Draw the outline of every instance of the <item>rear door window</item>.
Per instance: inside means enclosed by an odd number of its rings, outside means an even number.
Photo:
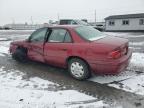
[[[67,31],[63,29],[53,29],[51,34],[48,40],[48,42],[63,42]]]
[[[48,39],[48,42],[61,42],[59,43],[66,42],[64,43],[68,42],[72,42],[71,36],[70,35],[67,30],[63,29],[52,29],[52,31]]]

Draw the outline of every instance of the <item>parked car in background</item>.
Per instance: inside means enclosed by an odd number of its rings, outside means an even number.
[[[84,21],[71,19],[62,19],[59,21],[59,25],[80,25],[87,26],[91,26],[91,25]]]
[[[96,25],[95,28],[96,29],[100,31],[104,31],[105,30],[105,26],[101,25]]]
[[[0,30],[2,30],[4,28],[0,26]]]
[[[104,31],[104,26],[98,25],[95,26],[90,24],[85,21],[80,20],[68,19],[62,19],[59,21],[59,25],[79,25],[86,26],[90,26],[100,31]]]
[[[76,78],[74,79],[82,80],[86,79],[90,77],[92,73],[101,74],[117,74],[122,71],[128,66],[132,53],[128,46],[128,40],[126,39],[110,36],[108,36],[90,26],[84,26],[76,25],[78,26],[70,25],[72,26],[64,25],[66,26],[61,26],[47,27],[39,29],[32,33],[32,34],[27,40],[21,41],[12,42],[10,45],[10,54],[11,52],[13,58],[18,61],[24,62],[28,59],[45,63],[65,68],[69,68],[68,69],[72,77]]]

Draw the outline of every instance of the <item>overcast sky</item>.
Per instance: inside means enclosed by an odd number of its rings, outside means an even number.
[[[57,20],[58,18],[58,13],[60,18],[64,18],[83,19],[87,19],[90,21],[94,21],[94,12],[96,9],[96,13],[97,21],[103,21],[105,17],[109,16],[110,15],[123,14],[140,13],[144,13],[144,0],[0,0],[0,25],[2,25],[15,22],[16,23],[24,23],[26,22],[31,23],[31,16],[32,18],[34,23],[45,23],[50,21],[48,20]]]

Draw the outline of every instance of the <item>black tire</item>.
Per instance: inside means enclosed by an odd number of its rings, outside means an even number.
[[[23,62],[21,63],[27,62],[28,58],[27,60],[27,53],[26,49],[23,48],[20,48],[16,49],[16,51],[12,54],[12,58],[19,62]]]
[[[80,59],[76,58],[73,58],[69,60],[68,63],[68,70],[70,73],[72,77],[78,80],[85,80],[89,78],[90,78],[91,75],[90,70],[88,64],[84,61]],[[79,76],[74,75],[71,69],[73,63],[79,63],[82,68],[83,66],[83,74],[82,75],[78,77]]]

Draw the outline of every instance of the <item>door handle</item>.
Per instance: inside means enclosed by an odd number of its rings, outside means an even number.
[[[33,47],[31,46],[27,47],[31,50]]]

